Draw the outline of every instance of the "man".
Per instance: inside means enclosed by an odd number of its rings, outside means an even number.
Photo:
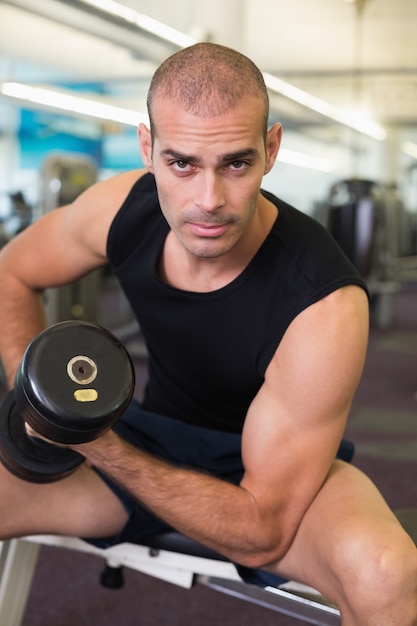
[[[417,551],[371,482],[354,467],[335,458],[364,362],[368,328],[367,296],[361,280],[321,226],[266,192],[260,192],[262,177],[274,166],[282,134],[279,123],[267,130],[268,100],[261,74],[245,56],[215,44],[199,44],[171,56],[154,75],[148,100],[152,130],[139,126],[140,149],[148,172],[128,172],[88,189],[71,205],[49,213],[12,241],[0,258],[0,349],[10,384],[28,341],[44,327],[42,293],[45,288],[69,282],[110,261],[136,313],[149,348],[149,382],[141,409],[133,405],[115,429],[96,441],[72,447],[83,454],[88,462],[69,477],[55,484],[38,486],[20,481],[1,469],[1,537],[12,537],[32,533],[61,533],[81,536],[100,545],[135,539],[160,528],[173,527],[248,568],[263,568],[278,575],[313,585],[340,607],[344,626],[417,624]]]

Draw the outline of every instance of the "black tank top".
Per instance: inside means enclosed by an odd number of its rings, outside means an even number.
[[[279,208],[279,215],[270,233],[250,263],[236,279],[221,289],[207,293],[188,292],[168,286],[158,276],[157,265],[169,227],[159,208],[154,177],[148,174],[137,181],[113,221],[108,236],[108,258],[138,320],[149,351],[149,380],[145,391],[143,403],[146,409],[190,423],[225,431],[240,432],[249,406],[263,382],[265,370],[289,324],[304,309],[344,285],[352,284],[367,287],[327,231],[316,221],[266,192],[261,192]]]

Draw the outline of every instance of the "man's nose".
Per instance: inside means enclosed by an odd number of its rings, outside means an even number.
[[[201,173],[198,180],[195,201],[196,206],[207,212],[212,212],[225,205],[223,184],[220,177],[214,173],[210,172],[206,173]]]

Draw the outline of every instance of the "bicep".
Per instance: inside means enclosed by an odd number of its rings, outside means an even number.
[[[243,433],[242,452],[245,471],[242,485],[251,492],[265,515],[276,515],[277,511],[287,519],[289,526],[297,525],[306,509],[319,490],[332,464],[344,431],[353,396],[362,372],[366,350],[368,329],[367,296],[360,288],[351,286],[341,289],[305,310],[292,322],[266,371],[265,382],[252,403],[247,416]]]

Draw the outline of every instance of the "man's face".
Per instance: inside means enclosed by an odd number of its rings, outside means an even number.
[[[168,223],[182,245],[192,255],[202,258],[215,258],[234,250],[250,238],[254,216],[257,212],[260,187],[263,175],[269,171],[274,163],[278,146],[276,136],[278,132],[269,131],[266,143],[263,132],[262,102],[256,98],[248,97],[232,110],[215,117],[203,118],[185,111],[172,101],[162,97],[156,97],[153,104],[153,117],[156,131],[152,147],[149,131],[142,126],[139,133],[142,153],[146,166],[155,176],[161,208]]]

